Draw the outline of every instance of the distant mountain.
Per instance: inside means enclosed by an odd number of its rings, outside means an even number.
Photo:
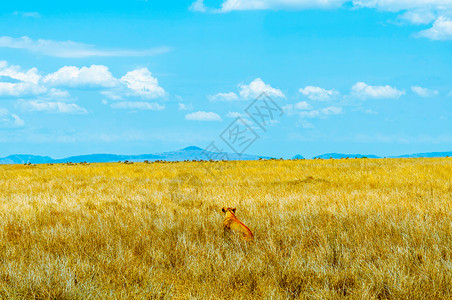
[[[164,158],[162,160],[171,161],[196,160],[250,160],[257,160],[260,158],[270,158],[254,155],[242,154],[222,152],[220,153],[214,152],[210,152],[198,147],[194,146],[190,146],[176,151],[173,151],[160,153],[156,154]]]
[[[152,154],[130,155],[100,154],[96,154],[75,156],[59,159],[54,159],[47,156],[25,155],[11,155],[0,159],[0,164],[23,164],[30,163],[34,164],[57,163],[64,163],[68,162],[77,163],[83,162],[96,163],[100,163],[124,161],[141,162],[146,160],[151,161],[162,160],[166,161],[203,160],[249,160],[270,159],[271,157],[260,156],[256,155],[242,154],[222,152],[218,153],[214,152],[210,152],[196,146],[190,146],[179,150]],[[327,153],[313,157],[319,159],[323,159],[358,158],[381,158],[375,155],[350,154],[332,153]],[[407,158],[430,157],[452,157],[452,151],[448,152],[434,152],[395,156],[389,158]],[[291,159],[304,159],[303,155],[296,155]]]
[[[412,158],[431,157],[452,157],[452,151],[448,151],[450,152],[435,152],[419,153],[407,155],[393,156],[390,157],[392,158]]]
[[[254,155],[231,153],[222,152],[218,153],[206,151],[199,147],[191,146],[179,150],[154,154],[128,155],[102,154],[96,154],[75,156],[59,159],[53,159],[47,156],[23,155],[11,155],[4,158],[0,158],[0,164],[21,164],[30,163],[34,164],[57,163],[65,163],[69,162],[76,163],[84,162],[93,163],[102,163],[123,161],[142,162],[146,160],[151,161],[161,160],[168,161],[201,160],[257,160],[260,158],[268,159],[271,157],[266,157]]]
[[[351,158],[379,158],[378,156],[372,155],[351,154],[330,153],[327,153],[325,154],[319,155],[314,157],[314,159],[327,159],[334,158],[332,159]]]
[[[47,156],[26,155],[11,155],[4,158],[0,158],[0,164],[20,164],[31,163],[35,164],[38,163],[38,164],[54,162],[52,158]]]
[[[156,155],[152,154],[132,155],[125,155],[103,154],[92,154],[89,155],[74,156],[62,159],[57,159],[52,162],[57,163],[64,163],[71,162],[75,163],[86,162],[95,162],[102,163],[111,162],[126,161],[124,160],[139,162],[137,161],[152,160],[163,159],[163,157]]]

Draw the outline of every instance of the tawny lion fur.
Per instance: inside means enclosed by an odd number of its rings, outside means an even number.
[[[254,236],[250,229],[244,224],[241,222],[239,220],[235,215],[236,208],[228,208],[222,207],[222,211],[226,213],[223,223],[224,229],[227,231],[232,231],[241,236],[244,240],[249,241],[253,240]]]

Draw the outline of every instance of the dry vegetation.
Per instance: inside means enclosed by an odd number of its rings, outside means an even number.
[[[414,299],[452,298],[452,158],[437,159],[378,159],[227,162],[206,162],[67,165],[8,165],[0,166],[0,299],[144,299],[167,298],[192,299],[252,298],[281,299],[291,298]],[[237,216],[255,233],[255,242],[248,244],[222,234],[222,206],[237,207]]]

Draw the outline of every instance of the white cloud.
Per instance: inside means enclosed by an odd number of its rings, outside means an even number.
[[[238,85],[239,90],[238,94],[234,92],[219,93],[214,95],[208,95],[207,98],[211,101],[227,101],[246,100],[255,99],[265,93],[268,97],[273,98],[285,98],[285,96],[281,90],[272,87],[268,84],[264,83],[261,78],[255,78],[251,83],[247,84],[242,83]]]
[[[124,92],[120,90],[115,90],[117,91],[111,90],[105,90],[100,92],[101,94],[112,100],[122,100],[124,99],[122,94],[124,94]]]
[[[28,18],[39,18],[42,16],[37,12],[26,12],[16,11],[12,14],[17,15]]]
[[[0,82],[0,97],[25,97],[39,95],[43,94],[47,92],[47,88],[42,86],[31,83],[25,82],[14,83],[6,82]]]
[[[147,68],[140,68],[127,72],[124,76],[119,79],[114,77],[107,66],[101,65],[92,65],[88,67],[65,66],[54,72],[43,77],[39,74],[37,69],[33,68],[27,71],[21,71],[20,67],[16,66],[9,66],[5,61],[0,61],[0,77],[7,77],[20,82],[0,82],[0,97],[14,97],[43,96],[49,98],[67,98],[71,95],[66,91],[53,88],[54,87],[79,88],[95,88],[102,89],[101,93],[111,99],[116,100],[121,100],[128,97],[138,97],[144,99],[151,99],[160,98],[166,96],[165,90],[160,86],[158,81]]]
[[[57,41],[41,39],[34,40],[26,36],[15,38],[7,36],[2,36],[0,39],[0,47],[16,49],[23,49],[41,55],[69,58],[76,58],[91,57],[95,56],[100,57],[113,57],[136,56],[151,56],[165,53],[170,51],[172,49],[165,46],[142,50],[118,49],[100,49],[95,47],[95,46],[82,43],[70,41]]]
[[[217,114],[213,112],[199,111],[192,113],[186,115],[185,118],[186,120],[201,121],[222,121],[222,118]]]
[[[336,115],[341,114],[343,113],[342,108],[333,106],[328,107],[316,110],[304,111],[298,112],[299,116],[306,118],[313,118],[322,117],[330,115]]]
[[[165,106],[161,105],[157,103],[153,103],[136,101],[120,101],[122,102],[118,102],[111,104],[111,108],[116,109],[127,109],[144,110],[148,110],[159,111],[165,109]]]
[[[306,101],[303,101],[296,103],[294,106],[295,109],[302,110],[307,110],[311,108],[311,107]]]
[[[243,115],[241,113],[237,112],[228,112],[226,116],[230,118],[234,118],[243,117]]]
[[[179,102],[178,105],[178,110],[183,111],[193,110],[193,106],[190,102],[190,104],[186,104]]]
[[[88,113],[86,109],[79,106],[77,104],[61,102],[53,102],[37,100],[26,101],[24,100],[18,100],[18,106],[22,109],[26,111],[35,111],[51,113],[56,113],[79,114],[84,114]]]
[[[226,12],[238,10],[252,10],[275,9],[306,9],[321,8],[325,9],[336,8],[341,7],[345,1],[345,0],[280,0],[225,0],[221,6],[221,12]]]
[[[353,0],[353,6],[358,8],[362,7],[369,8],[375,8],[379,10],[396,12],[406,10],[419,10],[419,9],[443,11],[452,8],[452,4],[450,0]]]
[[[363,82],[357,82],[352,88],[351,92],[351,96],[361,99],[365,100],[366,99],[396,99],[405,94],[405,92],[397,89],[388,85],[382,86],[372,86],[367,84]]]
[[[195,0],[197,1],[193,2],[189,8],[191,11],[200,12],[206,12],[207,9],[204,3],[204,0]]]
[[[324,89],[320,87],[311,86],[307,86],[304,88],[300,88],[299,91],[301,93],[305,96],[306,96],[311,100],[323,101],[327,101],[331,99],[333,97],[339,94],[335,89],[330,90]]]
[[[268,84],[265,84],[261,78],[257,78],[254,80],[249,84],[248,85],[244,84],[240,84],[239,86],[240,92],[239,91],[240,96],[244,99],[252,99],[256,98],[262,94],[262,93],[266,93],[269,97],[284,98],[285,98],[285,96],[281,90],[272,87]]]
[[[298,113],[301,110],[307,110],[311,109],[311,107],[306,101],[302,101],[294,104],[288,104],[283,106],[282,108],[286,114],[287,113],[289,115],[293,115]]]
[[[331,106],[324,108],[319,111],[324,115],[332,115],[341,114],[342,112],[342,108],[338,107]]]
[[[313,123],[308,122],[305,120],[300,120],[300,121],[295,124],[302,126],[301,127],[305,129],[311,129],[316,127],[312,124]]]
[[[38,72],[37,68],[32,68],[26,71],[22,71],[20,66],[9,65],[6,61],[0,61],[0,77],[8,77],[19,81],[33,83],[33,84],[37,84],[41,77]]]
[[[68,91],[56,89],[57,88],[50,88],[50,89],[45,96],[46,97],[51,99],[55,99],[70,98],[70,95]]]
[[[22,97],[39,96],[53,99],[58,98],[67,98],[70,96],[68,92],[52,88],[48,88],[46,85],[42,84],[42,77],[38,72],[37,68],[32,68],[26,71],[22,71],[20,66],[8,65],[7,61],[0,61],[0,78],[5,77],[17,82],[0,82],[0,97],[14,97],[12,98]]]
[[[422,10],[443,11],[452,9],[452,4],[450,0],[352,0],[354,1],[346,0],[224,0],[221,6],[220,12],[227,12],[237,10],[248,10],[271,9],[275,10],[280,9],[295,9],[299,10],[314,9],[331,9],[343,7],[346,4],[351,3],[352,8],[374,8],[381,11],[390,11],[395,12],[409,10]]]
[[[153,77],[150,71],[146,68],[140,68],[135,70],[128,72],[120,79],[129,89],[127,93],[128,95],[137,96],[144,98],[149,99],[164,97],[166,93],[164,89],[160,87],[157,78]]]
[[[240,121],[246,124],[253,129],[257,130],[261,130],[261,128],[257,126],[254,122],[249,119],[247,115],[237,112],[229,112],[225,115],[229,118],[234,118],[232,119],[240,118]],[[273,125],[278,123],[278,121],[276,120],[270,120],[268,125]]]
[[[424,98],[431,97],[438,95],[438,91],[431,89],[425,88],[418,86],[412,86],[411,89],[412,91],[421,97],[426,97]]]
[[[226,12],[244,10],[261,10],[268,9],[277,10],[281,9],[294,10],[319,9],[333,9],[342,7],[346,4],[351,4],[352,8],[373,8],[382,11],[390,11],[395,12],[409,10],[418,10],[441,11],[449,10],[452,8],[452,4],[450,0],[352,0],[354,1],[346,0],[224,0],[221,5],[221,9],[215,10],[218,12]],[[203,3],[203,1],[198,0],[193,3],[192,7],[196,4]],[[207,11],[206,7],[203,5],[204,11]]]
[[[413,11],[407,11],[398,17],[399,20],[405,21],[412,24],[419,25],[430,24],[436,17],[434,13],[430,11],[426,10],[417,10]]]
[[[282,107],[285,112],[290,116],[292,115],[296,115],[302,118],[302,119],[307,118],[317,118],[324,117],[329,115],[333,115],[342,114],[343,112],[341,107],[331,106],[326,107],[318,109],[313,109],[306,101],[302,101],[294,104],[289,104]],[[301,124],[302,127],[307,128],[312,128],[311,126],[312,124],[306,122],[306,124]]]
[[[437,19],[433,24],[431,28],[421,31],[415,36],[419,37],[424,37],[433,40],[452,40],[452,20],[446,17],[442,16],[441,16],[437,18]]]
[[[108,82],[112,83],[116,81],[117,87],[110,89],[102,91],[101,94],[113,100],[122,100],[129,97],[137,97],[148,100],[150,99],[161,98],[166,96],[166,92],[159,84],[158,80],[152,76],[151,72],[146,68],[139,68],[128,72],[118,80],[115,79]]]
[[[24,121],[18,116],[9,112],[8,110],[4,108],[0,108],[0,128],[7,128],[20,127],[24,126]]]
[[[194,10],[195,6],[200,8],[196,11],[211,12],[217,12],[224,13],[233,11],[256,10],[296,10],[319,9],[334,9],[346,7],[352,9],[369,8],[379,11],[402,12],[398,19],[414,24],[429,24],[438,16],[446,16],[452,13],[452,0],[351,0],[256,0],[223,0],[219,8],[215,9],[207,8],[202,0],[197,0],[192,4],[191,9]],[[437,31],[448,33],[447,28],[434,28],[430,31],[423,31],[422,35],[432,36],[442,40],[444,39],[444,34],[436,34]],[[448,40],[451,36],[446,34]],[[439,23],[437,27],[444,24]]]
[[[89,67],[84,67],[80,68],[73,66],[65,66],[61,68],[57,71],[53,73],[49,74],[43,78],[43,82],[51,86],[81,87],[98,87],[103,88],[114,87],[118,85],[119,81],[115,78],[113,76],[107,67],[102,65],[92,65]]]
[[[162,97],[166,95],[165,90],[159,86],[158,80],[152,76],[151,72],[146,68],[141,68],[128,72],[124,76],[119,79],[115,78],[110,72],[107,66],[99,65],[93,65],[89,67],[64,66],[55,72],[43,77],[39,74],[37,69],[33,68],[27,71],[22,71],[20,67],[16,66],[10,66],[6,61],[0,61],[0,78],[5,77],[10,80],[6,82],[0,80],[0,97],[15,98],[26,98],[33,97],[38,98],[32,101],[19,100],[18,104],[23,110],[60,113],[87,113],[86,109],[82,108],[75,104],[67,103],[66,100],[71,97],[68,91],[59,89],[54,87],[89,88],[91,87],[102,89],[101,93],[107,96],[111,99],[118,100],[131,97],[136,97],[147,100]],[[161,110],[165,107],[157,103],[127,101],[122,102],[110,105],[113,109]],[[65,103],[60,101],[65,99]]]
[[[230,101],[239,100],[239,98],[237,94],[233,92],[228,92],[230,93],[219,93],[215,95],[209,95],[208,98],[211,101]]]

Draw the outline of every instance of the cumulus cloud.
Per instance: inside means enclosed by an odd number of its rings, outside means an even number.
[[[394,12],[410,10],[418,10],[441,11],[452,9],[452,4],[450,0],[355,0],[351,1],[347,0],[223,0],[221,7],[215,11],[218,12],[225,12],[245,10],[259,10],[270,9],[274,10],[285,9],[295,10],[318,9],[333,9],[342,7],[346,4],[351,4],[352,8],[372,8],[383,11],[390,11]],[[204,5],[204,1],[198,0],[192,4],[191,9],[197,6],[201,7],[205,11],[209,11]]]
[[[5,61],[0,61],[0,80],[8,80],[13,82],[0,81],[0,97],[18,98],[21,97],[35,97],[37,96],[49,98],[66,98],[70,96],[68,92],[49,87],[42,83],[42,77],[36,68],[32,68],[28,70],[22,70],[21,66],[10,65]]]
[[[322,117],[330,115],[336,115],[341,114],[343,113],[342,108],[333,106],[331,106],[324,108],[315,110],[303,111],[302,111],[298,113],[301,117],[308,118],[315,118]]]
[[[450,0],[353,0],[353,7],[375,8],[379,10],[396,12],[406,10],[424,9],[435,10],[444,10],[452,8],[452,4]]]
[[[301,119],[310,118],[318,118],[325,117],[331,115],[336,115],[344,113],[341,107],[331,106],[326,107],[317,109],[312,109],[311,105],[309,105],[306,101],[302,101],[294,104],[288,104],[282,107],[283,109],[289,116],[294,115],[301,117]],[[309,126],[313,125],[304,121],[301,123],[305,123],[305,125],[301,125],[305,128],[313,128]]]
[[[294,105],[294,108],[300,110],[304,110],[311,109],[311,107],[306,101],[302,101],[297,103]]]
[[[50,88],[47,93],[43,98],[57,99],[70,98],[70,95],[68,91],[54,88]]]
[[[39,12],[27,12],[19,11],[15,11],[13,14],[17,16],[21,16],[27,18],[40,18],[41,16]]]
[[[228,92],[230,93],[219,93],[215,95],[209,95],[208,98],[211,101],[230,101],[239,100],[239,98],[237,94],[233,92]]]
[[[38,72],[37,68],[32,68],[26,71],[22,71],[20,66],[9,65],[6,61],[0,61],[0,77],[8,77],[19,81],[33,83],[33,84],[37,84],[41,77],[41,76]]]
[[[282,108],[287,114],[292,115],[296,113],[301,110],[307,110],[311,109],[311,105],[309,105],[306,101],[302,101],[294,104],[288,104],[282,107]]]
[[[436,20],[431,28],[421,31],[415,36],[420,37],[424,37],[433,40],[452,40],[452,20],[446,17],[442,16],[441,16],[436,19]]]
[[[9,112],[10,111],[4,108],[0,108],[0,128],[9,128],[20,127],[24,126],[24,121],[18,116]]]
[[[113,76],[107,67],[102,65],[92,65],[89,67],[85,67],[79,68],[75,66],[65,66],[61,68],[57,71],[53,73],[49,74],[43,78],[43,83],[53,86],[78,87],[101,87],[99,88],[114,87],[119,84],[117,79],[113,77]]]
[[[204,0],[195,0],[197,1],[193,2],[189,8],[191,11],[200,12],[206,12],[207,9],[204,3]]]
[[[242,114],[238,112],[228,112],[226,116],[230,118],[233,118],[244,117],[243,114]]]
[[[92,88],[101,89],[101,93],[114,100],[124,100],[124,98],[138,98],[145,100],[159,98],[166,95],[165,90],[159,85],[158,81],[147,68],[139,68],[128,72],[122,77],[118,79],[114,77],[106,66],[100,65],[92,65],[88,67],[65,66],[56,71],[45,76],[41,76],[36,68],[23,71],[19,66],[8,65],[6,61],[0,61],[0,97],[7,98],[38,98],[33,101],[21,101],[20,106],[23,110],[68,113],[88,113],[85,109],[81,108],[75,104],[71,104],[59,101],[70,98],[69,92],[55,87],[87,89]],[[125,101],[111,105],[112,108],[123,109],[160,110],[165,107],[155,103],[143,103],[131,101]],[[8,81],[1,81],[4,77]]]
[[[417,25],[422,25],[429,24],[433,21],[435,20],[436,16],[433,12],[426,10],[417,10],[413,11],[407,11],[398,17],[398,19],[399,19],[406,22]]]
[[[257,78],[254,80],[249,84],[240,84],[239,87],[240,90],[239,95],[244,99],[252,99],[256,98],[262,94],[262,93],[266,93],[269,97],[281,98],[285,98],[285,96],[281,90],[271,87],[269,84],[265,84],[263,80],[261,78]]]
[[[6,82],[0,82],[0,97],[26,97],[40,95],[46,93],[48,89],[45,87],[31,83],[25,82],[14,83]]]
[[[182,111],[186,111],[191,110],[193,109],[193,105],[190,103],[191,104],[186,104],[179,102],[178,105],[178,110]]]
[[[99,57],[114,57],[137,56],[151,56],[165,53],[171,51],[170,47],[163,46],[142,50],[120,49],[101,49],[92,45],[71,41],[59,41],[40,39],[34,40],[26,36],[18,38],[3,36],[0,39],[0,47],[26,50],[36,54],[48,56],[70,58]]]
[[[284,94],[281,90],[274,88],[267,84],[260,78],[257,78],[248,84],[242,83],[238,85],[239,93],[231,92],[220,93],[213,95],[206,96],[211,101],[227,101],[246,100],[255,99],[259,97],[263,93],[272,98],[285,98]]]
[[[372,86],[367,84],[363,82],[358,82],[352,86],[351,92],[351,96],[357,98],[364,100],[369,99],[396,99],[400,97],[405,94],[405,92],[397,89],[388,85],[382,86]]]
[[[36,100],[27,101],[23,100],[18,100],[18,106],[22,109],[26,111],[34,111],[52,113],[78,114],[85,114],[89,112],[86,109],[79,106],[77,104],[61,102],[46,101]]]
[[[165,109],[165,106],[161,105],[157,103],[153,103],[138,101],[123,101],[119,102],[113,103],[109,106],[114,109],[125,109],[142,110],[146,110],[159,111]]]
[[[411,89],[412,91],[421,97],[426,97],[424,98],[432,97],[438,95],[438,91],[431,89],[425,88],[418,86],[412,86]]]
[[[47,86],[54,86],[70,88],[93,88],[102,89],[101,94],[113,100],[124,100],[124,98],[137,97],[146,100],[160,98],[166,96],[166,91],[160,86],[158,81],[147,68],[139,68],[128,72],[119,79],[114,77],[107,66],[101,65],[92,65],[88,67],[64,66],[57,71],[46,76],[42,79],[42,83]]]
[[[192,113],[186,115],[185,118],[186,120],[197,121],[222,121],[222,118],[217,114],[213,112],[199,111]]]
[[[226,12],[238,10],[253,10],[276,9],[307,9],[320,8],[324,9],[337,8],[342,6],[346,1],[342,0],[319,0],[315,1],[309,0],[225,0],[221,6],[221,12]]]
[[[431,29],[420,32],[420,36],[438,40],[446,40],[451,39],[450,26],[447,21],[447,16],[452,14],[452,1],[448,0],[351,0],[253,0],[223,0],[221,4],[218,8],[209,8],[205,6],[203,0],[196,0],[190,7],[191,11],[209,12],[226,13],[234,11],[255,10],[296,10],[319,9],[334,9],[346,7],[352,9],[370,8],[379,11],[401,12],[397,19],[402,21],[417,25],[424,24],[429,24],[438,17],[436,23]]]
[[[159,86],[158,80],[152,76],[151,72],[146,68],[140,68],[126,73],[120,80],[128,89],[124,92],[128,96],[136,96],[141,97],[147,99],[152,99],[162,97],[164,97],[166,94],[165,90]]]
[[[339,94],[335,89],[330,90],[324,89],[320,87],[312,86],[307,86],[304,88],[300,88],[299,91],[301,93],[305,96],[309,98],[310,100],[323,101],[327,101],[331,99],[333,97]]]

